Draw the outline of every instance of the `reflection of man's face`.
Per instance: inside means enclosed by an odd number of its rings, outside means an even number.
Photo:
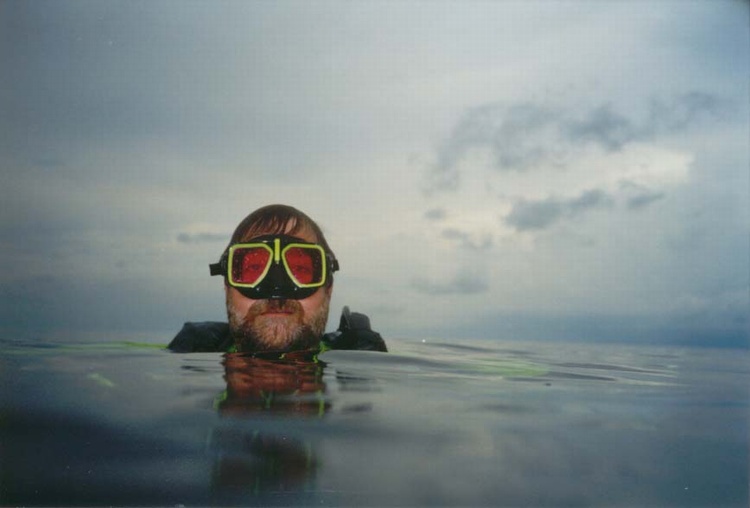
[[[332,286],[323,286],[311,296],[301,300],[256,300],[245,297],[231,286],[225,286],[227,311],[230,331],[239,351],[299,350],[313,348],[317,346],[324,331],[327,320]],[[307,242],[318,242],[315,234],[306,227],[293,235]],[[255,236],[267,234],[259,231]],[[284,233],[289,234],[289,226]]]
[[[331,406],[321,398],[327,387],[322,380],[324,366],[322,362],[314,361],[314,352],[298,352],[287,354],[284,360],[267,360],[239,353],[228,353],[224,356],[225,378],[227,385],[225,396],[219,405],[220,414],[237,416],[262,411],[302,415],[319,415]]]

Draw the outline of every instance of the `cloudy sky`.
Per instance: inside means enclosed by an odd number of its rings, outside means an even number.
[[[184,321],[224,319],[221,279],[209,277],[207,265],[217,260],[237,222],[260,205],[279,202],[298,207],[320,222],[341,262],[332,304],[331,329],[343,304],[366,313],[385,338],[589,340],[738,346],[748,343],[749,141],[750,12],[745,1],[496,1],[342,2],[0,1],[0,6],[0,257],[0,329],[5,336],[169,339]]]

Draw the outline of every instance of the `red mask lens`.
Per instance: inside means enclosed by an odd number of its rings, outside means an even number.
[[[234,283],[253,285],[258,283],[265,275],[269,266],[272,254],[268,249],[261,247],[242,247],[234,250],[232,258],[232,278]]]
[[[300,285],[319,284],[323,283],[323,263],[321,251],[317,248],[291,247],[284,252],[285,263],[291,276],[295,279],[296,283]]]

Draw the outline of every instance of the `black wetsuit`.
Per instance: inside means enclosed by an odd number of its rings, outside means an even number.
[[[338,331],[325,334],[321,337],[322,349],[341,349],[356,350],[387,351],[385,343],[381,336],[370,328],[369,319],[366,315],[350,311],[345,306],[341,318]],[[226,352],[233,351],[234,342],[229,332],[229,324],[222,322],[187,322],[170,343],[167,348],[178,353],[195,352]]]

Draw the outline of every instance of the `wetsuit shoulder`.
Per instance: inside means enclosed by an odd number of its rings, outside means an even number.
[[[338,330],[324,335],[322,341],[325,348],[330,349],[365,350],[387,352],[387,348],[384,340],[379,334],[371,329],[369,317],[364,314],[354,312],[350,312],[348,307],[344,307],[341,318]]]
[[[219,322],[187,322],[170,343],[167,347],[170,351],[183,353],[188,352],[226,352],[232,343],[229,333],[229,328],[227,323]]]

